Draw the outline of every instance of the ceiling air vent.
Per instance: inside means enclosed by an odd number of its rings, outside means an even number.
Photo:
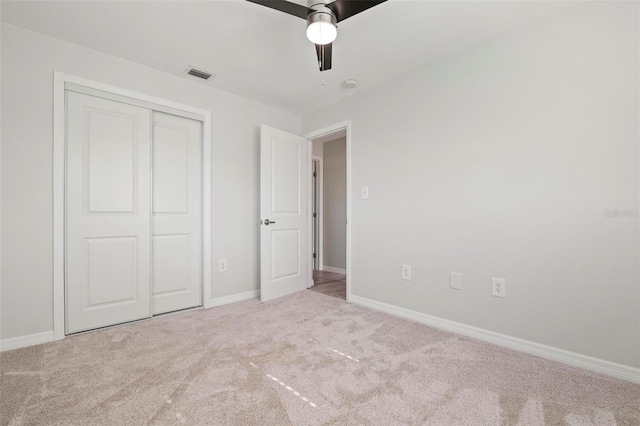
[[[214,74],[195,68],[190,66],[184,73],[204,80],[209,80],[213,75]]]

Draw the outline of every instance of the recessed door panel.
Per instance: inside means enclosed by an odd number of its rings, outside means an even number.
[[[167,296],[172,294],[181,293],[189,290],[189,235],[165,235],[165,236],[153,236],[153,268],[152,272],[153,288],[153,292],[155,296],[163,295]]]
[[[149,317],[151,313],[150,298],[151,287],[150,274],[151,161],[151,112],[143,108],[74,92],[67,92],[66,265],[66,333],[72,333]]]
[[[109,237],[105,238],[85,238],[88,261],[88,307],[102,307],[109,305],[132,302],[136,302],[138,293],[137,258],[137,237]]]
[[[188,177],[189,169],[188,161],[190,136],[187,128],[178,128],[170,127],[161,122],[156,121],[154,125],[153,142],[153,213],[187,213],[188,207],[189,181]]]
[[[273,194],[272,213],[285,213],[298,214],[300,205],[300,170],[301,166],[300,161],[300,150],[304,148],[294,141],[288,141],[277,138],[273,138],[272,143],[272,180],[273,184],[272,189]]]
[[[164,113],[153,112],[153,205],[152,228],[154,245],[153,254],[153,315],[202,305],[201,291],[201,280],[201,148],[202,135],[201,122]]]
[[[103,110],[87,108],[85,122],[86,127],[84,141],[86,145],[84,149],[88,180],[88,185],[85,189],[89,203],[89,212],[94,213],[110,212],[133,213],[134,209],[137,176],[136,163],[137,138],[138,132],[136,128],[137,123],[135,117],[110,110]]]
[[[272,279],[275,280],[293,276],[300,274],[300,266],[299,262],[300,254],[300,240],[299,235],[300,233],[298,229],[281,229],[272,231]]]

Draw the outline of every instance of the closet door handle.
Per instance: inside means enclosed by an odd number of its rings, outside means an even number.
[[[277,222],[273,221],[268,220],[270,219],[266,219],[265,218],[264,223],[267,227],[270,224],[274,224]]]

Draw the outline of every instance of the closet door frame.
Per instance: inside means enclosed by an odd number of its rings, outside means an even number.
[[[212,242],[211,181],[211,112],[206,110],[151,96],[59,72],[54,70],[53,141],[53,303],[54,340],[65,339],[65,200],[66,184],[65,180],[66,168],[66,90],[81,91],[88,94],[94,94],[159,111],[194,119],[202,122],[202,300],[204,309],[212,307],[211,292],[212,262],[211,258]]]

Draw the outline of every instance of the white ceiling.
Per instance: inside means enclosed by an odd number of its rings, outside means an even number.
[[[318,70],[314,47],[305,37],[306,22],[299,18],[241,0],[208,1],[10,1],[2,0],[2,21],[121,57],[186,78],[183,73],[189,64],[213,72],[217,76],[204,84],[294,112],[306,113],[333,103],[415,69],[428,62],[494,36],[569,7],[573,1],[471,1],[391,0],[342,22],[333,48],[333,69],[322,73]],[[360,83],[356,89],[342,88],[342,82],[351,77]],[[306,5],[305,0],[295,1]]]

